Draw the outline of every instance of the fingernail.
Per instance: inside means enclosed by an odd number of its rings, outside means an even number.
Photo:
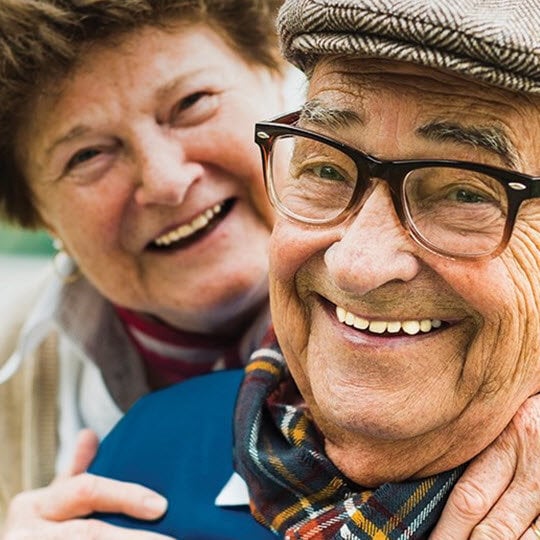
[[[146,496],[143,500],[143,505],[146,510],[154,516],[159,516],[163,514],[166,510],[168,505],[168,501],[163,497],[159,495],[152,495]]]

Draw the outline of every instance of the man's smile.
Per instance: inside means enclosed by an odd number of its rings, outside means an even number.
[[[443,324],[442,320],[429,318],[417,319],[410,319],[401,321],[397,320],[370,320],[366,318],[358,316],[342,307],[336,305],[336,315],[339,322],[359,330],[366,330],[374,334],[413,335],[420,333],[427,333],[440,328]]]

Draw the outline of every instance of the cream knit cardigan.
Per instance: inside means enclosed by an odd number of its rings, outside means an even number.
[[[16,374],[0,387],[0,524],[3,522],[8,502],[18,492],[48,484],[54,475],[57,447],[56,432],[58,373],[57,341],[55,334],[51,333],[32,355],[26,359]],[[17,297],[17,301],[10,303],[8,311],[3,311],[0,335],[0,366],[7,360],[15,348],[21,328],[40,290],[41,283],[25,292],[24,298]]]

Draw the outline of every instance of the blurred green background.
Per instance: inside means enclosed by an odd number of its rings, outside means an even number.
[[[0,224],[0,254],[10,254],[24,256],[47,256],[54,253],[50,237],[45,232],[31,232],[12,227],[4,224]]]
[[[12,294],[14,302],[17,295],[41,275],[42,270],[49,266],[54,252],[51,239],[45,233],[30,232],[9,226],[2,223],[0,227],[0,297],[8,303]],[[0,313],[0,324],[6,315]]]

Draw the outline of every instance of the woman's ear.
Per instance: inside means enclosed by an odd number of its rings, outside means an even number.
[[[59,236],[55,228],[43,218],[43,217],[40,213],[39,218],[39,228],[43,229],[47,234],[53,238],[59,238]]]

